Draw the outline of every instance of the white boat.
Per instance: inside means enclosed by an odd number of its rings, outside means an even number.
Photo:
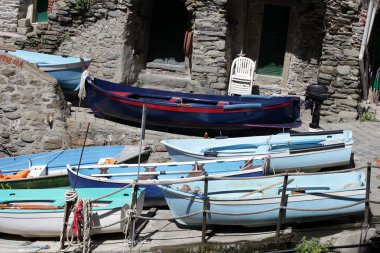
[[[4,190],[0,191],[0,233],[19,235],[26,237],[59,237],[62,231],[64,216],[65,194],[68,189],[60,188],[53,189],[11,190]],[[90,234],[98,234],[122,232],[126,223],[116,223],[128,215],[128,211],[131,207],[132,197],[132,189],[125,189],[125,190],[99,200],[92,203],[92,212],[90,220],[91,226]],[[101,189],[87,188],[76,190],[79,197],[84,198],[95,199],[99,197],[115,191],[115,189],[103,188]],[[144,195],[144,191],[140,190],[137,194],[137,212],[140,213],[143,207]],[[68,223],[71,224],[73,219],[73,212],[72,212]],[[109,226],[105,226],[113,223],[117,224]]]
[[[324,168],[346,165],[350,164],[353,140],[351,130],[338,130],[336,131],[328,131],[316,133],[282,133],[273,135],[231,138],[213,138],[207,139],[203,138],[193,139],[170,139],[161,141],[165,146],[172,160],[177,161],[194,161],[201,160],[220,159],[232,157],[252,157],[258,155],[265,155],[270,157],[270,170],[273,172],[281,172],[287,170],[317,170]]]

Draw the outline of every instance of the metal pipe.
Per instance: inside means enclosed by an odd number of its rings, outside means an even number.
[[[370,187],[371,169],[371,162],[369,162],[367,163],[366,188],[366,200],[365,204],[364,219],[363,226],[368,226],[369,224],[369,217],[370,205],[369,201],[370,193]]]
[[[370,30],[370,26],[372,17],[373,8],[374,4],[373,1],[375,0],[370,0],[370,2],[368,8],[367,16],[366,20],[365,29],[363,35],[360,51],[359,56],[359,66],[361,78],[362,90],[362,95],[364,100],[368,99],[367,79],[367,75],[366,70],[364,64],[364,55],[366,51],[368,35]]]
[[[282,190],[281,201],[280,205],[282,208],[285,204],[286,193],[288,181],[288,174],[287,172],[284,176],[284,178]],[[281,225],[282,221],[282,219],[285,209],[281,208],[279,210],[279,214],[277,222],[276,234],[276,238],[278,238],[280,234]]]
[[[206,230],[207,226],[206,221],[207,223],[207,215],[206,210],[208,206],[208,176],[206,173],[204,181],[204,194],[203,199],[204,197],[203,204],[203,212],[202,229],[202,243],[206,243],[206,238],[205,240],[206,234]]]

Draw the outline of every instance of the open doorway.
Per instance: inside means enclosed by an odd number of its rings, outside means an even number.
[[[152,12],[152,18],[150,32],[150,38],[147,62],[151,62],[169,64],[183,65],[185,61],[185,56],[183,50],[183,43],[185,34],[188,27],[189,16],[183,1],[181,0],[161,0],[159,1],[153,1]]]
[[[37,22],[47,22],[48,20],[48,0],[35,0],[34,3],[35,5],[34,20],[32,21]]]
[[[282,76],[284,64],[284,60],[286,48],[287,40],[288,28],[290,11],[290,7],[286,6],[264,5],[264,10],[263,15],[261,36],[259,53],[258,60],[257,70],[257,74],[275,76]]]

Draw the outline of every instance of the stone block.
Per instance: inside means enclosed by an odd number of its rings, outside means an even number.
[[[37,23],[37,29],[40,30],[47,30],[48,28],[48,23],[46,22],[40,22],[42,23]]]
[[[17,29],[17,33],[23,35],[25,35],[31,31],[31,27],[26,28],[22,28],[18,27]]]
[[[350,66],[344,65],[345,66],[338,65],[336,69],[337,73],[341,75],[349,75],[351,73],[351,69]]]
[[[29,28],[31,27],[31,23],[29,18],[22,18],[24,19],[19,19],[18,22],[18,27],[21,28]]]
[[[351,111],[342,111],[340,112],[339,113],[339,117],[342,122],[350,122],[356,119],[357,115],[357,112]]]

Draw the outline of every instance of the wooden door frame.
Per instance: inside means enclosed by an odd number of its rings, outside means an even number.
[[[252,55],[254,60],[258,61],[261,41],[261,32],[263,17],[264,5],[268,5],[285,6],[289,7],[289,19],[286,44],[283,66],[283,69],[281,77],[281,86],[286,87],[289,75],[290,65],[292,55],[291,50],[293,46],[293,38],[294,36],[291,28],[294,26],[295,20],[294,11],[294,7],[298,1],[292,0],[258,0],[254,2],[257,4],[261,10],[261,15],[258,16],[256,21],[257,25],[256,32],[258,32],[256,40],[257,45],[252,51]],[[248,34],[248,28],[246,32]],[[248,44],[248,41],[244,42]]]

